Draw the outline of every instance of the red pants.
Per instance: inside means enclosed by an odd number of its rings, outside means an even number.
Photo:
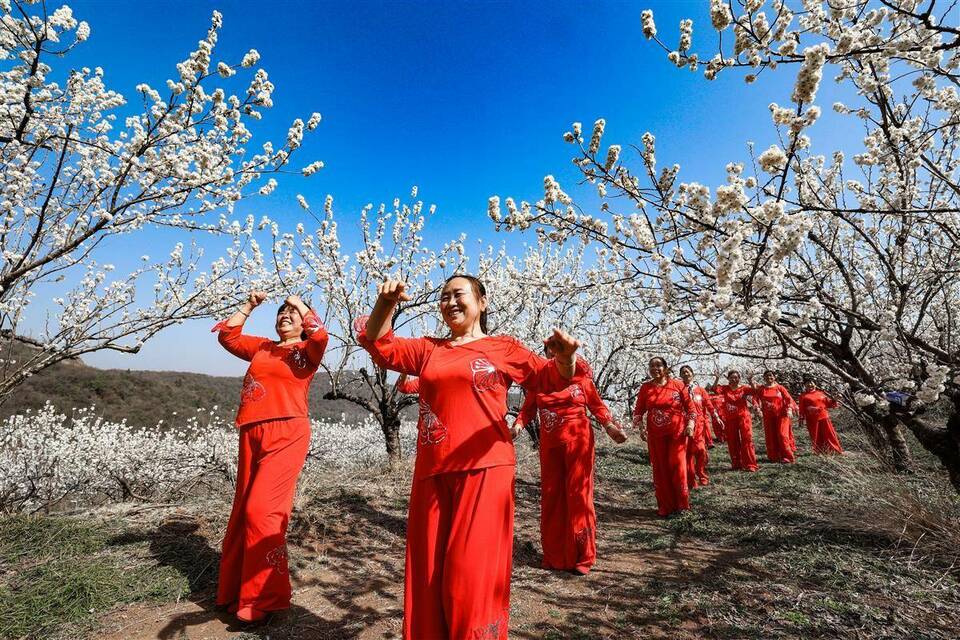
[[[793,442],[791,422],[789,416],[772,413],[763,413],[763,420],[765,443],[767,459],[772,462],[784,462],[791,463],[795,462],[794,450],[796,446]]]
[[[666,433],[659,434],[650,429],[648,437],[648,450],[651,463],[654,486],[658,507],[658,515],[665,517],[677,511],[689,509],[689,490],[687,482],[687,467],[686,460],[687,436],[682,433],[676,434],[671,430]]]
[[[837,434],[831,420],[828,417],[817,420],[807,420],[808,429],[810,434],[813,450],[816,453],[843,453]]]
[[[593,498],[594,437],[591,429],[588,437],[581,437],[548,449],[540,448],[541,474],[541,538],[544,568],[588,573],[596,559],[596,517]]]
[[[694,488],[709,485],[709,479],[707,471],[708,456],[706,444],[706,436],[709,432],[705,424],[703,425],[698,425],[694,437],[688,439],[686,450],[687,480],[689,488]]]
[[[454,640],[480,638],[494,640],[506,640],[508,636],[510,582],[512,567],[515,468],[510,465],[446,473],[414,479],[409,506],[406,557],[403,634],[405,640]]]
[[[727,413],[725,420],[727,443],[733,470],[757,471],[758,467],[753,443],[752,426],[752,419],[749,413],[735,412],[737,413]]]
[[[218,605],[238,604],[239,608],[252,607],[262,612],[289,608],[291,591],[288,573],[285,537],[298,477],[304,463],[310,441],[310,423],[308,418],[289,418],[261,422],[241,427],[235,497],[223,544],[216,601]]]

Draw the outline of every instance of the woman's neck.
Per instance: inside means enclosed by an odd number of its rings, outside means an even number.
[[[278,344],[281,346],[285,346],[287,345],[296,343],[301,341],[300,336],[292,336],[285,338],[281,338]]]
[[[459,331],[451,330],[451,342],[462,342],[484,337],[486,335],[479,324],[475,324],[469,328]]]
[[[669,380],[668,376],[664,375],[657,378],[654,378],[654,383],[660,386],[664,386]]]

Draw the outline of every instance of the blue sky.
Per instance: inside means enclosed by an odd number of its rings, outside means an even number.
[[[694,50],[715,39],[709,25],[708,2],[385,2],[154,2],[79,1],[69,2],[77,18],[91,23],[92,37],[59,65],[104,67],[108,86],[131,98],[135,84],[144,81],[159,88],[206,31],[214,8],[225,15],[215,60],[238,61],[247,49],[256,47],[275,87],[274,105],[254,131],[258,139],[282,140],[291,120],[321,111],[323,122],[301,151],[297,166],[321,158],[327,167],[310,179],[286,178],[271,197],[244,203],[239,212],[266,213],[290,226],[304,218],[293,197],[300,192],[317,207],[330,192],[342,220],[351,220],[362,205],[408,195],[411,185],[420,185],[420,198],[439,207],[428,236],[440,242],[464,231],[475,239],[518,246],[519,240],[495,233],[486,216],[486,201],[491,194],[534,200],[542,196],[542,177],[550,172],[572,191],[576,174],[561,135],[575,119],[588,127],[598,116],[608,119],[606,142],[638,143],[645,130],[657,135],[659,163],[680,162],[683,177],[715,185],[722,181],[725,162],[746,158],[745,141],[754,140],[761,151],[775,139],[767,104],[788,102],[794,71],[786,68],[748,87],[736,72],[709,83],[700,75],[674,68],[659,48],[641,37],[640,10],[653,8],[661,35],[675,44],[680,19],[694,18]],[[184,370],[230,375],[242,373],[242,364],[220,350],[204,322],[175,327],[161,334],[135,356],[107,353],[88,356],[86,362],[103,367]],[[855,135],[828,116],[813,131],[828,140]],[[251,331],[270,332],[270,312],[249,322]],[[138,257],[153,237],[127,244],[129,255]],[[818,100],[828,115],[832,89],[827,86]]]

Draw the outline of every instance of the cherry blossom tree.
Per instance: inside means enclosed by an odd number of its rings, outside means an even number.
[[[563,137],[577,149],[574,161],[601,201],[598,213],[586,213],[551,175],[545,179],[544,198],[536,203],[508,203],[506,215],[490,215],[504,229],[535,227],[559,243],[575,236],[600,245],[621,260],[615,271],[660,290],[660,312],[691,352],[750,358],[783,358],[824,372],[845,384],[851,405],[874,437],[886,441],[901,468],[910,460],[902,426],[938,458],[960,491],[960,349],[957,319],[960,218],[960,93],[960,30],[951,18],[957,7],[916,0],[853,0],[843,3],[747,0],[741,4],[711,0],[710,11],[718,51],[708,58],[692,52],[693,21],[682,20],[676,48],[661,40],[651,11],[642,13],[642,35],[660,45],[677,68],[703,72],[707,79],[742,69],[749,84],[764,74],[793,68],[797,80],[784,105],[770,104],[773,128],[762,152],[749,145],[749,159],[728,163],[726,183],[714,187],[681,178],[679,164],[658,165],[655,137],[648,133],[625,154],[620,143],[602,149],[605,120],[597,120],[586,136],[578,122]],[[831,105],[837,116],[864,130],[863,145],[853,149],[837,149],[812,140],[812,127],[822,116],[817,96],[825,72],[832,74],[846,100]],[[924,407],[944,398],[952,407],[945,427],[925,418]],[[888,405],[886,391],[908,391],[914,398],[906,407]]]
[[[326,196],[322,215],[316,214],[302,195],[299,203],[316,222],[315,229],[299,223],[294,231],[278,235],[273,248],[275,272],[287,287],[297,286],[315,295],[317,308],[321,309],[330,335],[330,342],[322,366],[329,377],[331,387],[325,398],[347,400],[369,411],[380,425],[390,464],[398,464],[402,454],[400,434],[401,418],[404,409],[418,404],[418,397],[401,394],[395,389],[395,377],[385,369],[372,364],[366,352],[358,345],[356,337],[375,301],[377,286],[389,277],[407,282],[415,299],[398,307],[392,323],[398,333],[413,332],[419,335],[439,335],[437,309],[440,286],[449,275],[465,271],[468,260],[462,236],[434,249],[424,239],[426,224],[435,211],[435,205],[424,206],[414,186],[408,203],[396,198],[391,204],[366,205],[359,214],[360,242],[352,253],[345,252],[332,196]]]
[[[0,403],[27,377],[64,359],[100,350],[137,353],[145,341],[172,324],[220,313],[249,288],[277,289],[253,236],[270,221],[231,220],[236,203],[250,195],[268,195],[278,183],[267,175],[290,172],[291,156],[320,121],[319,113],[293,123],[282,146],[264,142],[257,153],[248,149],[253,139],[246,125],[272,106],[273,85],[263,69],[255,69],[260,55],[252,49],[239,61],[216,61],[215,49],[223,17],[215,11],[209,29],[194,51],[176,65],[176,74],[162,91],[143,83],[136,87],[136,99],[131,102],[106,85],[104,69],[60,67],[91,33],[89,25],[76,19],[68,5],[49,12],[44,4],[4,0],[0,2],[0,291],[0,335],[4,336],[0,380]],[[118,276],[113,255],[126,253],[121,245],[149,233],[171,240],[159,260],[146,255]],[[200,232],[220,236],[226,253],[204,265],[203,249],[193,236]],[[28,341],[36,347],[20,358],[17,337],[28,325],[35,332]],[[233,85],[241,74],[251,76],[244,89],[237,94],[215,84]],[[316,161],[296,173],[313,174],[323,165]]]

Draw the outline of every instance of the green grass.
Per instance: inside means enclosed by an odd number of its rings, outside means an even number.
[[[131,561],[129,545],[112,544],[119,529],[114,524],[82,522],[64,517],[18,517],[0,518],[0,612],[0,638],[75,638],[88,629],[97,616],[119,604],[148,600],[163,601],[174,599],[189,592],[189,581],[177,569],[149,560]]]

